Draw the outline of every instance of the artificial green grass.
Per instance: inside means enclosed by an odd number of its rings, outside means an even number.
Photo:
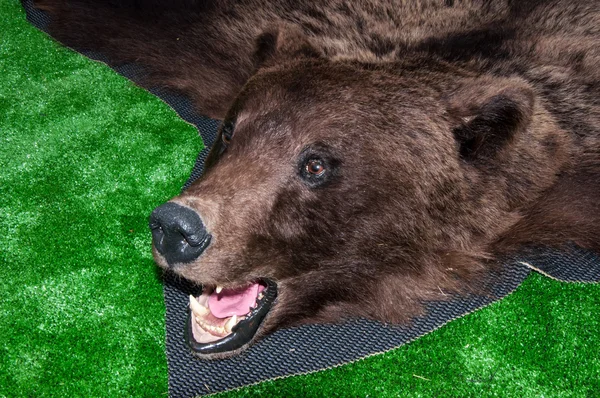
[[[179,192],[202,145],[195,129],[181,120],[163,103],[114,73],[106,66],[92,62],[56,44],[27,23],[19,2],[15,0],[0,0],[0,7],[0,187],[0,289],[2,296],[0,307],[0,396],[156,396],[167,392],[167,370],[164,352],[164,309],[161,284],[151,257],[147,217],[153,208]]]
[[[167,370],[164,349],[164,307],[159,277],[151,258],[147,217],[152,208],[179,192],[202,145],[194,128],[181,121],[166,105],[105,67],[62,47],[28,24],[18,0],[0,0],[0,397],[56,397],[161,396],[167,394]],[[277,380],[222,394],[226,397],[259,396],[347,396],[374,397],[409,396],[600,397],[600,285],[564,284],[534,274],[509,298],[452,323],[404,347],[345,366],[313,374]]]

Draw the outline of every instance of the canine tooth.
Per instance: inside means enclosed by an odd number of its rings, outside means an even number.
[[[224,326],[225,330],[229,333],[231,333],[233,326],[235,326],[237,322],[237,315],[234,314],[225,324]]]
[[[198,303],[198,302],[194,296],[190,295],[189,297],[190,301],[190,307],[193,313],[198,316],[202,316],[206,315],[210,312],[209,309],[202,305]]]
[[[218,294],[222,291],[223,287],[221,286],[217,286],[215,290],[216,293]]]

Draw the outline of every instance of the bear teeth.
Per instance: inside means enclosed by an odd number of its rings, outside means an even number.
[[[232,328],[237,324],[237,315],[234,314],[229,320],[225,323],[224,328],[226,332],[230,333],[232,332]]]
[[[228,319],[226,323],[222,326],[218,326],[210,324],[204,319],[200,317],[196,316],[195,319],[197,325],[202,329],[217,337],[223,337],[231,333],[234,326],[246,317],[239,317],[235,315]]]
[[[203,330],[207,331],[212,334],[220,337],[226,334],[225,328],[221,326],[214,326],[209,324],[199,317],[195,317],[196,322]]]
[[[190,306],[190,307],[192,311],[196,316],[201,317],[208,315],[210,311],[207,307],[199,303],[195,297],[191,295],[189,296]]]
[[[224,325],[218,326],[210,323],[205,317],[210,314],[210,309],[198,301],[194,296],[190,295],[189,298],[189,305],[197,325],[205,331],[218,337],[222,337],[231,333],[234,326],[245,317],[239,317],[235,314],[226,321]]]

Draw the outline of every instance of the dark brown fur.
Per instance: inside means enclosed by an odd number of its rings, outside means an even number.
[[[497,258],[531,245],[563,246],[569,242],[600,252],[600,99],[599,78],[600,6],[598,2],[548,1],[342,1],[180,1],[164,7],[146,1],[122,2],[119,7],[84,1],[66,2],[50,0],[36,2],[52,16],[51,34],[70,46],[104,52],[114,63],[135,61],[148,69],[146,84],[176,89],[191,97],[200,111],[218,118],[237,119],[234,139],[221,156],[214,150],[205,177],[173,201],[197,210],[215,239],[198,261],[178,269],[182,275],[200,283],[230,285],[265,277],[278,281],[280,296],[261,333],[267,333],[281,326],[359,316],[390,322],[402,322],[421,310],[420,301],[442,296],[444,292],[469,290]],[[327,180],[316,187],[301,178],[302,160],[307,150],[329,161]]]

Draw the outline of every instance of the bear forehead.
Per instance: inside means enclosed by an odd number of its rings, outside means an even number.
[[[439,90],[412,76],[403,76],[381,70],[369,70],[349,64],[337,63],[300,63],[282,68],[259,71],[246,85],[232,106],[228,118],[236,120],[236,133],[256,132],[286,139],[293,136],[306,144],[319,139],[337,140],[341,144],[346,144],[346,137],[353,135],[353,140],[372,140],[379,135],[380,139],[397,141],[405,131],[410,141],[425,139],[431,141],[431,134],[437,131],[449,131],[445,125],[446,111]],[[448,139],[450,135],[444,134],[436,139]]]
[[[278,111],[295,110],[307,110],[318,107],[329,114],[336,113],[353,113],[360,104],[371,109],[375,108],[379,111],[396,109],[400,107],[413,109],[417,111],[425,106],[436,107],[435,98],[439,98],[439,89],[434,86],[430,74],[422,70],[418,73],[408,70],[403,70],[401,65],[394,71],[374,65],[360,64],[351,62],[301,61],[259,71],[248,81],[238,97],[237,105],[249,110],[261,111],[268,110]],[[289,103],[287,109],[281,107]],[[437,79],[444,79],[440,74]]]

